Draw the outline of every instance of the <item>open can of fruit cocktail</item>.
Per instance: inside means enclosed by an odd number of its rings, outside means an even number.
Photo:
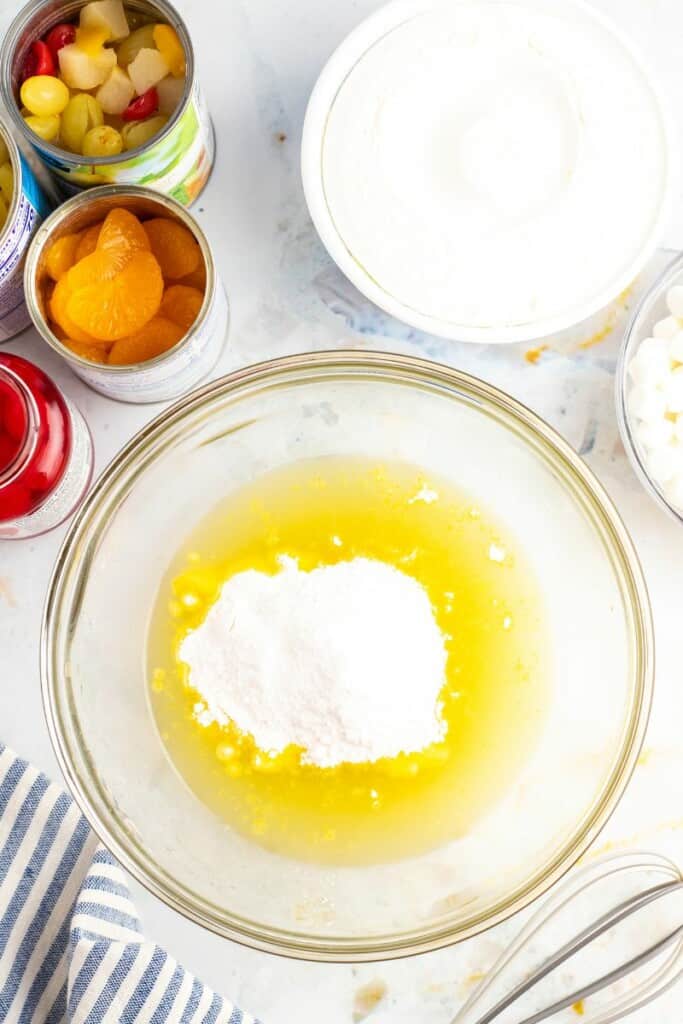
[[[25,257],[31,239],[41,221],[50,212],[50,204],[37,179],[6,128],[0,123],[0,169],[9,167],[11,174],[0,177],[0,194],[4,223],[0,228],[0,344],[17,334],[31,323],[24,296],[23,274]]]
[[[86,4],[84,0],[32,0],[18,14],[6,32],[0,53],[0,92],[15,126],[31,144],[55,177],[59,188],[66,195],[72,195],[84,189],[103,184],[144,185],[171,196],[186,207],[198,197],[209,177],[214,161],[215,147],[213,127],[197,80],[194,53],[187,28],[177,12],[166,0],[124,0],[125,11],[132,24],[144,22],[168,25],[174,29],[185,55],[184,85],[178,101],[165,124],[148,142],[109,156],[86,156],[46,140],[31,130],[21,112],[20,89],[31,47],[57,26],[74,21]]]
[[[180,396],[208,375],[214,367],[224,346],[228,331],[229,313],[227,297],[217,271],[209,242],[193,216],[174,200],[142,187],[103,186],[74,196],[57,209],[40,227],[29,250],[25,268],[25,286],[28,308],[35,326],[46,342],[66,360],[77,375],[96,391],[115,400],[136,403],[163,401]],[[65,236],[80,233],[101,222],[114,210],[127,210],[144,224],[153,219],[171,220],[189,231],[200,253],[201,261],[198,267],[203,296],[194,320],[180,339],[168,349],[147,360],[123,365],[110,365],[105,355],[102,361],[94,361],[75,351],[59,336],[51,319],[52,305],[50,293],[55,286],[49,275],[48,254],[52,245]]]

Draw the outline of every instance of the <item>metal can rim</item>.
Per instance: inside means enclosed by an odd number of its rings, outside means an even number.
[[[69,160],[77,165],[90,168],[111,166],[141,156],[166,138],[179,122],[190,104],[195,80],[195,66],[194,53],[188,29],[182,17],[168,0],[144,0],[149,6],[159,11],[169,24],[178,31],[186,56],[185,86],[182,98],[174,112],[162,130],[141,146],[110,156],[92,157],[70,152],[40,138],[40,149],[51,155],[57,161]],[[41,0],[29,0],[12,21],[5,34],[0,49],[0,90],[9,114],[18,130],[35,146],[35,136],[26,126],[12,89],[12,65],[18,38],[39,5]],[[86,4],[88,0],[75,0],[74,9],[78,10]]]
[[[105,185],[91,188],[70,198],[52,212],[40,226],[29,246],[24,271],[24,288],[27,306],[32,322],[45,342],[68,362],[90,371],[100,371],[112,379],[130,377],[141,371],[161,365],[191,343],[207,321],[218,282],[218,278],[210,244],[198,222],[180,203],[168,196],[143,186]],[[171,348],[144,362],[120,365],[93,362],[85,359],[64,345],[50,329],[38,302],[37,271],[40,258],[55,229],[68,215],[98,199],[120,197],[123,201],[127,197],[140,198],[172,211],[192,233],[199,245],[205,262],[206,284],[203,302],[196,320],[185,335]]]
[[[13,195],[5,223],[0,233],[0,249],[2,248],[16,220],[20,202],[20,198],[23,191],[23,170],[20,151],[15,140],[4,124],[0,121],[0,137],[7,147],[13,174]]]

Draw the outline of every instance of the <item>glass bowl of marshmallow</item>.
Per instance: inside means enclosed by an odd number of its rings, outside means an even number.
[[[616,401],[620,432],[627,453],[639,479],[658,504],[677,520],[683,523],[683,254],[680,254],[665,270],[644,296],[635,312],[626,334],[616,375]]]

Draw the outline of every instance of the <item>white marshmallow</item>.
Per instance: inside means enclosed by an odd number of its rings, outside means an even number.
[[[670,373],[662,389],[666,402],[667,411],[678,413],[683,412],[683,367],[679,367]]]
[[[673,435],[676,440],[683,443],[683,415],[678,415],[675,420],[672,424],[673,430]]]
[[[647,450],[655,450],[665,446],[674,440],[675,436],[674,427],[674,423],[669,419],[663,418],[660,420],[647,423],[641,423],[638,427],[636,434],[638,440]]]
[[[628,374],[633,384],[647,387],[662,388],[668,377],[668,368],[636,353],[635,357],[630,362],[628,368]]]
[[[655,358],[666,359],[670,359],[670,339],[659,338],[654,336],[644,338],[638,347],[636,355]]]
[[[648,368],[636,354],[629,363],[627,369],[628,376],[633,385],[646,385],[648,378]]]
[[[666,295],[666,303],[669,310],[672,315],[679,318],[683,317],[683,286],[677,285],[670,288]]]
[[[646,422],[653,422],[662,420],[667,410],[667,400],[663,391],[648,385],[639,383],[632,388],[628,397],[628,406],[631,414]]]
[[[671,343],[663,339],[653,338],[646,338],[640,345],[629,366],[629,373],[634,383],[652,384],[654,386],[663,385],[667,379],[672,367],[669,351]]]
[[[662,487],[664,495],[668,502],[678,510],[683,512],[683,474],[677,474]]]
[[[683,330],[680,330],[670,341],[670,346],[669,351],[671,359],[676,362],[683,363]]]
[[[656,482],[663,485],[670,481],[678,474],[683,475],[683,446],[676,443],[669,443],[648,453],[646,464],[648,471]]]
[[[661,338],[665,340],[670,340],[679,331],[683,328],[683,323],[676,317],[670,316],[659,321],[654,325],[652,333],[655,338]]]

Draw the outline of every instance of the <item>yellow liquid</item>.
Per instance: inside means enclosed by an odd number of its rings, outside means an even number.
[[[175,766],[197,796],[228,824],[269,849],[296,858],[332,863],[366,863],[394,860],[428,850],[464,834],[504,795],[533,749],[542,726],[546,704],[545,630],[542,606],[535,578],[510,536],[483,511],[442,479],[427,476],[414,466],[357,459],[306,460],[264,476],[227,498],[203,519],[174,558],[160,588],[151,623],[148,658],[151,702],[162,739]],[[233,726],[199,725],[193,712],[200,696],[189,686],[186,668],[176,656],[182,638],[201,623],[226,578],[249,568],[275,574],[282,554],[296,558],[302,570],[359,557],[381,560],[416,578],[426,589],[448,650],[446,679],[441,696],[447,728],[445,739],[420,752],[369,763],[322,768],[301,763],[301,751],[291,747],[273,759]]]

